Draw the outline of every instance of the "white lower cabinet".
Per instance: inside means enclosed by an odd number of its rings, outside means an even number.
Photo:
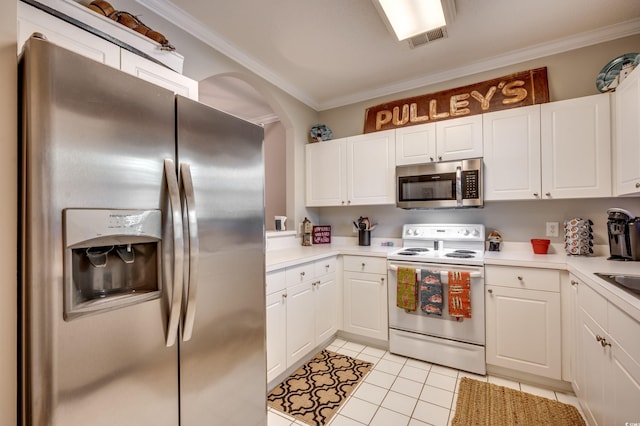
[[[485,266],[486,301],[486,360],[488,364],[555,379],[561,379],[560,272],[556,270],[489,265]]]
[[[626,314],[599,294],[587,284],[572,275],[571,280],[575,282],[578,288],[578,305],[576,311],[577,336],[576,341],[576,361],[573,387],[582,407],[588,423],[592,425],[622,425],[637,422],[640,417],[640,361],[637,357],[640,352],[640,323]]]
[[[385,258],[381,258],[361,256],[344,256],[344,322],[343,327],[345,331],[367,337],[388,341],[387,271]]]
[[[266,279],[267,292],[266,301],[267,381],[269,382],[309,354],[313,349],[336,333],[338,321],[337,305],[339,306],[336,275],[336,257],[331,257],[324,259],[300,264],[268,273]]]

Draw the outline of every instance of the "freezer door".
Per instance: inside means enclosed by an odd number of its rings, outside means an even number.
[[[148,240],[123,239],[124,229],[144,212],[160,212],[163,220],[167,218],[164,158],[175,159],[174,95],[168,91],[33,37],[27,44],[21,61],[22,119],[23,128],[21,154],[22,215],[21,270],[21,416],[23,425],[75,426],[152,425],[176,426],[179,420],[178,373],[178,347],[166,348],[167,297],[172,284],[161,279],[167,275],[162,269],[153,273],[159,257],[157,236]],[[109,300],[108,308],[85,315],[64,317],[64,268],[66,244],[74,257],[68,259],[76,273],[73,279],[90,280],[93,288],[106,289],[104,298],[119,297],[130,302],[119,306],[116,299]],[[104,233],[95,229],[81,238],[65,237],[64,211],[109,210]],[[136,262],[151,262],[129,287],[146,291],[151,296],[137,299],[123,286],[113,291],[115,285],[137,269]],[[92,220],[78,219],[75,223],[82,233]],[[134,256],[126,251],[129,243],[141,243]],[[172,245],[163,237],[162,258]],[[91,302],[96,295],[92,293],[80,302]],[[114,232],[116,226],[122,226],[123,232]]]
[[[264,214],[263,128],[254,125],[183,97],[177,97],[178,160],[184,178],[188,166],[192,180],[198,231],[197,251],[199,255],[196,274],[186,273],[184,299],[187,306],[191,291],[197,291],[192,331],[188,314],[184,319],[180,353],[181,426],[221,424],[228,426],[266,425],[266,408]],[[189,271],[189,265],[185,262],[185,270]],[[190,223],[186,216],[183,222]]]

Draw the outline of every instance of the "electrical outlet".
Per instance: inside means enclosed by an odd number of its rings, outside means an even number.
[[[549,237],[558,237],[559,235],[559,223],[557,222],[547,222],[546,225],[546,236]]]

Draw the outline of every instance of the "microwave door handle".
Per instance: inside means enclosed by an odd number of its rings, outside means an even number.
[[[170,347],[175,344],[177,336],[177,332],[180,322],[180,318],[183,288],[183,267],[184,245],[182,217],[179,189],[176,172],[173,160],[165,158],[164,162],[167,187],[169,198],[173,243],[173,278],[171,281],[171,292],[169,304],[169,315],[167,327],[166,346]],[[167,277],[164,281],[168,282],[170,281]]]
[[[458,208],[463,206],[462,189],[462,171],[460,166],[459,165],[456,169],[456,200]]]
[[[185,302],[183,324],[183,341],[187,341],[191,339],[195,318],[196,302],[198,277],[199,251],[198,220],[197,220],[195,196],[192,177],[189,163],[181,163],[180,167],[181,179],[186,209],[186,231],[188,231],[189,241],[188,265],[184,271],[184,300]]]

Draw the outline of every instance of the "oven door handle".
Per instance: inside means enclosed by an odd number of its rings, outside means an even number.
[[[448,271],[446,270],[441,270],[440,272],[441,276],[441,280],[448,280]],[[477,278],[482,277],[482,272],[478,271],[479,272],[470,272],[470,277],[473,278]],[[388,270],[393,272],[397,272],[398,268],[398,266],[394,265],[389,265]],[[416,272],[420,272],[420,268],[416,268]]]

